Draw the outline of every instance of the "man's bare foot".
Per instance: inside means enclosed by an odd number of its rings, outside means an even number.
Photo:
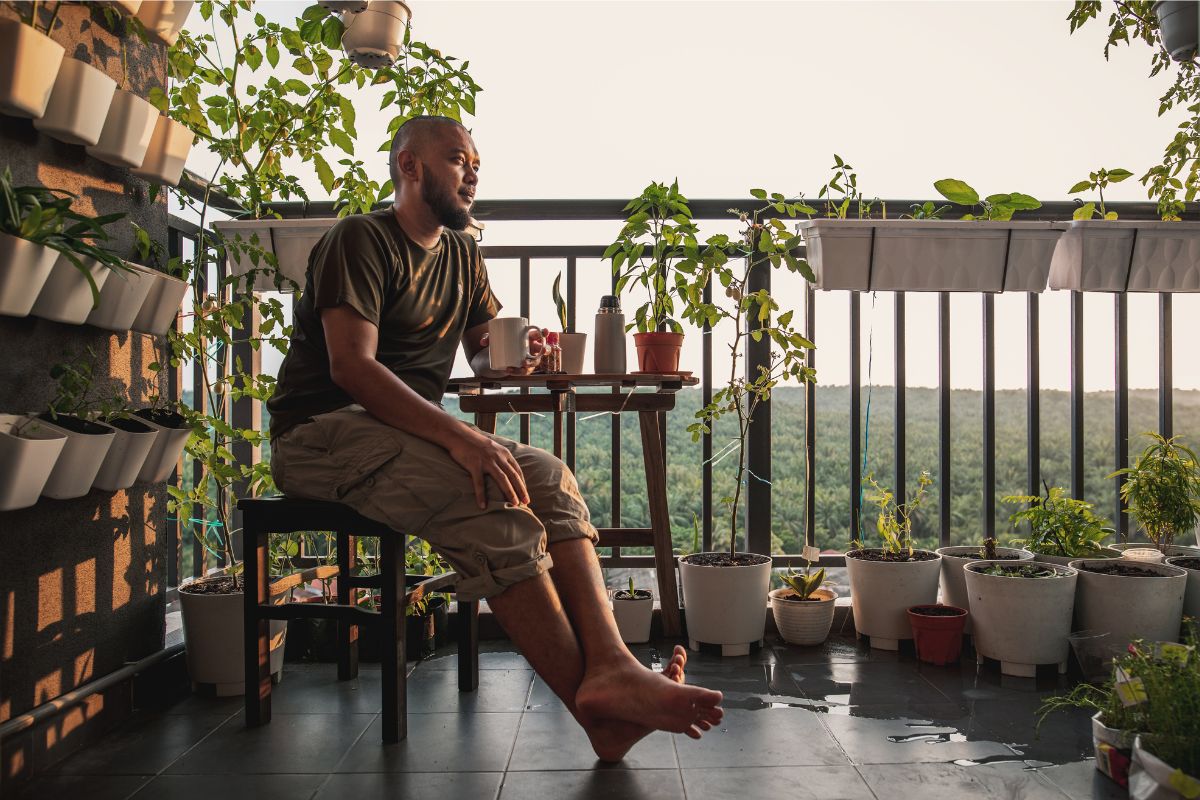
[[[685,670],[687,659],[687,653],[685,648],[680,645],[676,645],[671,659],[666,666],[663,667],[662,674],[672,680],[681,684],[685,683]]]
[[[576,705],[584,716],[591,719],[620,721],[653,729],[685,734],[698,739],[703,731],[718,723],[724,714],[719,705],[723,697],[720,692],[685,685],[681,681],[686,654],[681,657],[677,650],[663,674],[647,670],[631,658],[608,667],[590,670],[585,676],[576,695]]]

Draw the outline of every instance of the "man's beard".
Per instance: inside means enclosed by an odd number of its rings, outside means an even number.
[[[422,183],[422,199],[429,207],[440,225],[453,230],[461,231],[466,229],[470,221],[470,210],[461,208],[454,202],[455,194],[436,182],[428,179]]]

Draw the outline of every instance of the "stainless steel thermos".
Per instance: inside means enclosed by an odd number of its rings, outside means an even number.
[[[601,298],[600,307],[595,318],[594,372],[598,374],[624,374],[626,370],[626,345],[624,316],[619,304],[619,297],[612,295],[606,295]]]

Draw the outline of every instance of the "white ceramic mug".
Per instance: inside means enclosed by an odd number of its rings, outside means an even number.
[[[529,331],[540,332],[541,328],[529,324],[528,319],[523,317],[504,317],[491,319],[488,323],[488,344],[490,368],[496,370],[522,366],[525,360],[531,357],[529,349]]]

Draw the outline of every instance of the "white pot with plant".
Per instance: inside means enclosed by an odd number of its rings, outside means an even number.
[[[192,432],[192,427],[180,413],[163,408],[152,407],[140,409],[134,412],[135,416],[158,434],[137,476],[137,482],[160,483],[167,480],[175,470],[185,446]]]
[[[1200,556],[1190,555],[1168,557],[1165,563],[1184,570],[1187,574],[1187,580],[1183,612],[1185,616],[1200,618]]]
[[[1031,552],[1035,561],[1064,566],[1079,558],[1119,558],[1121,553],[1103,543],[1114,532],[1108,522],[1094,513],[1092,504],[1068,496],[1062,487],[1053,487],[1045,483],[1046,497],[1025,495],[1004,497],[1003,502],[1010,504],[1023,504],[1027,507],[1010,515],[1010,521],[1017,525],[1024,523],[1029,525],[1028,537],[1014,540],[1013,544]]]
[[[994,538],[985,539],[982,546],[953,546],[938,548],[935,552],[942,557],[939,584],[939,600],[944,604],[969,610],[969,602],[965,576],[963,571],[965,566],[977,560],[997,560],[1018,561],[1032,559],[1033,555],[1029,551],[1017,548],[998,547]],[[966,621],[965,633],[972,633],[974,621],[973,614]]]
[[[806,561],[805,570],[801,573],[789,570],[787,574],[779,576],[784,586],[769,592],[770,607],[776,627],[784,641],[794,645],[809,646],[821,644],[827,638],[833,622],[837,593],[824,587],[825,577],[824,567],[812,572],[813,564],[819,560],[820,550],[814,546],[805,546],[803,556]]]
[[[974,646],[978,655],[1000,661],[1002,674],[1033,678],[1039,664],[1056,664],[1060,673],[1066,673],[1077,580],[1077,570],[1057,565],[1015,560],[983,560],[969,563],[963,569],[971,616],[974,620]]]
[[[116,81],[92,65],[76,58],[67,57],[63,60],[44,114],[33,122],[35,128],[51,137],[70,144],[95,145],[99,139],[108,109],[116,89]]]
[[[348,59],[359,66],[373,69],[392,66],[403,48],[406,29],[411,17],[411,11],[407,4],[398,0],[369,0],[366,9],[343,17],[344,32],[341,37],[341,43]]]
[[[683,318],[699,327],[708,324],[718,337],[724,330],[731,339],[729,381],[714,392],[711,402],[698,412],[688,429],[695,442],[726,414],[736,416],[736,431],[725,450],[735,457],[734,486],[725,503],[729,528],[729,549],[725,552],[695,553],[680,558],[679,565],[690,646],[696,650],[702,642],[721,645],[723,655],[745,655],[764,635],[772,559],[766,555],[738,552],[737,541],[743,487],[748,479],[745,444],[756,409],[778,381],[789,378],[802,382],[815,380],[815,372],[805,361],[814,345],[792,326],[793,311],[771,315],[779,306],[766,290],[754,291],[756,272],[780,267],[811,277],[807,265],[792,254],[800,241],[779,218],[763,220],[767,212],[781,210],[791,216],[813,212],[806,204],[756,189],[750,193],[767,204],[751,212],[736,212],[742,227],[737,239],[721,233],[707,239],[703,252],[694,244],[696,230],[676,185],[653,184],[625,208],[633,211],[619,240],[605,252],[618,272],[623,264],[629,268],[618,280],[618,286],[651,273],[665,280],[664,265],[671,263],[681,275],[677,293],[684,306]],[[673,257],[648,267],[639,264],[634,240],[649,231]],[[776,346],[755,376],[745,376],[747,340],[761,341],[765,337]],[[670,295],[652,292],[651,300],[637,311],[638,327],[646,331],[656,312],[670,313],[674,306]],[[714,304],[703,301],[703,287],[710,282],[726,289]],[[669,207],[678,218],[663,217]]]
[[[185,643],[189,678],[193,684],[212,685],[217,696],[237,696],[245,693],[244,639],[241,621],[244,613],[244,601],[240,579],[217,570],[203,578],[187,581],[179,586],[180,610]],[[270,623],[270,672],[277,677],[282,671],[287,622],[273,619]]]
[[[9,511],[32,506],[37,502],[66,442],[66,436],[43,425],[34,417],[0,413],[0,511]]]
[[[874,203],[864,200],[858,185],[858,177],[853,168],[838,155],[834,154],[833,175],[817,194],[825,203],[824,219],[801,220],[797,224],[806,246],[806,259],[813,274],[811,281],[816,288],[831,290],[862,290],[870,286],[875,221],[870,219]]]
[[[115,166],[135,168],[142,164],[153,135],[158,115],[157,109],[147,100],[130,89],[128,78],[128,56],[125,38],[120,40],[120,51],[122,78],[111,99],[98,140],[86,148],[87,153],[93,157]],[[155,7],[173,5],[169,2],[160,3],[147,3],[146,7]]]
[[[172,119],[165,114],[160,114],[157,119],[146,152],[140,165],[131,169],[131,174],[155,184],[174,186],[178,184],[196,135],[185,125]]]
[[[49,276],[40,291],[30,313],[36,316],[67,324],[81,325],[97,305],[102,287],[112,271],[125,271],[125,265],[118,257],[97,245],[109,239],[105,226],[125,216],[122,212],[95,218],[86,218],[67,210],[66,215],[71,224],[64,227],[57,238],[59,251]]]
[[[629,577],[628,588],[614,592],[612,602],[613,613],[623,642],[630,643],[643,643],[649,641],[653,611],[653,595],[649,590],[635,589],[634,580]]]
[[[168,47],[174,46],[194,4],[194,0],[153,0],[140,4],[134,13],[144,27],[146,32],[151,38]]]
[[[132,327],[156,281],[152,271],[131,262],[124,262],[126,270],[110,276],[101,290],[98,303],[86,318],[86,324],[105,329],[120,332],[127,331]]]
[[[91,421],[78,416],[49,412],[37,415],[39,422],[50,430],[67,437],[63,450],[42,491],[44,496],[56,499],[69,499],[87,495],[116,436],[115,429],[105,424]]]
[[[132,417],[115,415],[104,418],[103,422],[116,430],[115,438],[93,482],[93,487],[105,491],[116,491],[126,489],[133,485],[160,433],[145,422]]]
[[[19,19],[8,18],[0,19],[0,112],[14,116],[36,118],[41,117],[46,109],[66,50],[49,37],[57,22],[58,8],[57,3],[50,21],[43,29],[38,25],[38,3],[32,3],[27,14],[18,5]]]
[[[190,284],[180,276],[186,274],[186,268],[178,257],[166,258],[165,250],[161,244],[151,239],[147,231],[134,223],[135,241],[135,254],[143,263],[153,265],[146,268],[146,276],[151,282],[151,286],[141,307],[130,326],[130,330],[164,336],[173,326],[181,311],[181,306]]]
[[[587,334],[569,331],[567,304],[561,293],[561,284],[562,272],[556,276],[552,286],[552,297],[556,308],[556,312],[562,331],[559,335],[559,340],[562,352],[562,371],[567,374],[574,375],[584,374],[587,345]]]
[[[913,548],[912,536],[913,517],[922,505],[932,479],[927,471],[921,471],[913,498],[898,504],[892,492],[882,487],[868,474],[867,480],[872,488],[871,501],[879,507],[877,528],[882,540],[882,548],[867,548],[856,540],[854,549],[846,553],[846,563],[851,592],[855,628],[858,634],[869,636],[871,648],[897,650],[901,640],[913,638],[907,609],[913,606],[936,604],[942,557],[935,552]]]
[[[1122,559],[1077,559],[1069,565],[1079,571],[1076,600],[1077,628],[1109,633],[1113,647],[1121,647],[1134,639],[1170,642],[1178,641],[1184,598],[1187,586],[1187,572],[1175,566]]]

